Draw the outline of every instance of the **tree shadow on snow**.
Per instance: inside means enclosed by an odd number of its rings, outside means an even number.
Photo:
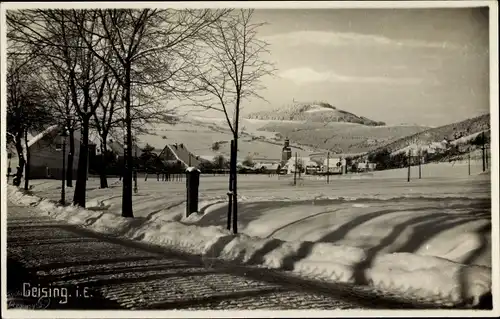
[[[437,213],[435,214],[427,214],[423,216],[418,216],[400,224],[395,226],[389,235],[382,239],[380,244],[367,250],[367,255],[364,261],[354,266],[354,272],[353,276],[356,284],[365,285],[369,283],[365,275],[365,270],[370,268],[374,259],[379,252],[393,244],[404,231],[409,228],[414,228],[413,233],[417,235],[419,231],[425,230],[426,236],[411,236],[408,242],[404,243],[394,252],[414,252],[427,240],[443,231],[468,222],[474,218],[461,217],[450,217],[450,215],[445,213]],[[382,210],[359,216],[337,228],[337,229],[325,235],[315,242],[326,242],[334,243],[344,238],[352,230],[360,225],[380,216],[398,212],[402,210]],[[297,252],[289,255],[284,258],[282,270],[293,270],[296,263],[310,255],[311,251],[315,244],[314,242],[302,242]],[[435,207],[424,207],[416,210],[412,209],[415,213],[435,209]],[[417,223],[418,226],[411,227]],[[443,223],[451,220],[451,222]]]
[[[243,203],[238,203],[238,225],[240,229],[244,229],[249,223],[258,219],[270,210],[275,209],[296,206],[298,202],[284,201],[265,201],[267,202]],[[200,220],[196,222],[197,226],[226,226],[228,208],[226,204],[203,216]]]
[[[302,222],[309,219],[313,219],[314,218],[322,215],[335,213],[335,212],[340,210],[342,208],[336,208],[338,209],[324,211],[311,215],[307,216],[284,225],[274,230],[269,234],[265,237],[269,238],[279,232],[291,226]]]
[[[489,224],[483,226],[476,230],[476,232],[479,236],[480,240],[480,246],[469,255],[462,263],[466,265],[469,264],[474,264],[478,257],[479,257],[489,249],[491,248],[488,242],[487,234],[491,234],[491,223],[487,223]],[[462,300],[465,302],[469,301],[467,295],[467,289],[468,285],[466,269],[465,267],[462,267],[459,274],[460,278],[461,294]],[[479,303],[475,308],[489,310],[493,309],[492,300],[492,296],[491,292],[487,294],[480,297]]]
[[[353,267],[353,276],[356,284],[367,285],[369,281],[365,273],[366,270],[372,267],[375,257],[385,248],[395,243],[399,236],[407,229],[411,227],[414,229],[413,233],[417,235],[417,227],[426,230],[426,234],[432,236],[440,232],[465,222],[461,220],[457,222],[444,224],[438,227],[431,227],[449,219],[449,215],[444,213],[437,213],[439,214],[426,215],[413,218],[394,227],[389,235],[382,239],[379,245],[369,248],[366,252],[366,258],[361,262],[357,264]],[[408,242],[404,245],[403,249],[397,249],[396,252],[413,252],[430,237],[418,236],[411,236]],[[413,228],[412,226],[418,224],[420,225]]]

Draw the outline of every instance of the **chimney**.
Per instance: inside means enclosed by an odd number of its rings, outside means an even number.
[[[181,142],[180,147],[181,148],[183,148],[183,144]]]

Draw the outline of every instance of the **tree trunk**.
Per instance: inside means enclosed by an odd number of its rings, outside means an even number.
[[[238,138],[236,134],[234,137],[234,145],[233,154],[231,155],[233,159],[232,166],[232,175],[233,173],[232,180],[232,188],[233,200],[232,204],[233,206],[232,210],[233,216],[232,220],[233,226],[233,233],[237,235],[238,229],[237,224],[238,214],[237,216],[238,211],[237,200],[237,158],[238,142]]]
[[[28,145],[27,134],[27,129],[24,133],[25,142],[26,152],[25,172],[24,188],[25,190],[29,190],[29,184],[30,164],[30,153]]]
[[[82,131],[80,143],[80,151],[78,163],[77,178],[76,185],[74,193],[73,204],[78,206],[85,207],[86,203],[86,195],[87,173],[88,149],[89,125],[89,117],[83,117],[82,120]]]
[[[125,66],[125,106],[126,116],[125,120],[126,126],[126,150],[124,158],[124,169],[123,182],[122,205],[122,217],[128,217],[133,218],[132,199],[132,148],[131,115],[131,98],[130,75],[130,64]]]
[[[66,183],[67,187],[73,187],[72,180],[73,182],[73,168],[75,148],[74,133],[74,129],[70,129],[69,132],[69,149],[67,165],[66,179]]]
[[[106,173],[107,167],[107,157],[106,159],[107,149],[105,145],[106,144],[101,144],[101,156],[100,175],[100,187],[101,189],[106,188],[108,188],[107,175],[107,171]]]
[[[233,166],[232,164],[234,160],[233,154],[234,152],[234,140],[231,140],[230,147],[230,165],[229,182],[228,203],[227,225],[227,229],[231,231],[232,225],[232,218],[233,214],[232,210],[233,196],[232,192],[233,190]]]
[[[25,160],[23,152],[22,139],[22,133],[17,133],[15,139],[15,145],[19,160],[18,166],[17,168],[16,177],[14,178],[13,185],[17,187],[19,187],[20,186],[24,168],[25,164]]]
[[[238,219],[238,211],[237,188],[237,165],[238,143],[239,122],[240,100],[240,93],[241,93],[240,89],[237,89],[237,96],[234,121],[234,147],[233,154],[234,158],[233,165],[234,170],[233,174],[233,233],[236,234],[238,233],[237,221]]]

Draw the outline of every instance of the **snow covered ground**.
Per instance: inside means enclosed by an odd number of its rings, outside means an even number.
[[[185,218],[185,181],[173,182],[158,182],[155,177],[145,181],[139,178],[139,192],[134,195],[134,221],[120,218],[121,196],[121,182],[111,179],[111,188],[102,190],[98,188],[98,180],[90,179],[88,187],[88,210],[73,207],[61,208],[46,200],[40,202],[9,187],[10,200],[28,204],[33,203],[51,216],[100,231],[181,249],[210,258],[217,258],[292,271],[303,276],[319,279],[372,285],[382,290],[412,295],[444,304],[475,303],[479,297],[491,291],[491,229],[490,174],[481,174],[481,163],[473,162],[469,177],[467,165],[446,163],[423,165],[422,180],[418,178],[418,168],[412,168],[412,175],[417,177],[408,183],[406,179],[407,169],[332,177],[329,184],[318,178],[306,177],[293,186],[290,177],[239,176],[239,225],[240,235],[234,236],[225,229],[227,209],[227,177],[202,176],[200,183],[200,198],[199,213]],[[59,199],[60,181],[38,180],[32,182],[34,195],[52,200]]]

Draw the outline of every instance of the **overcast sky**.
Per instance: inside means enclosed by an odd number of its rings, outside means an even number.
[[[384,121],[389,124],[412,123],[435,126],[451,123],[489,112],[489,77],[488,26],[487,9],[383,9],[257,10],[254,17],[256,22],[265,21],[270,24],[260,28],[260,37],[271,44],[272,59],[278,68],[277,77],[265,80],[266,90],[261,93],[271,104],[259,101],[246,102],[245,112],[277,107],[292,103],[293,99],[300,101],[322,100],[331,103],[341,109],[376,120]]]

